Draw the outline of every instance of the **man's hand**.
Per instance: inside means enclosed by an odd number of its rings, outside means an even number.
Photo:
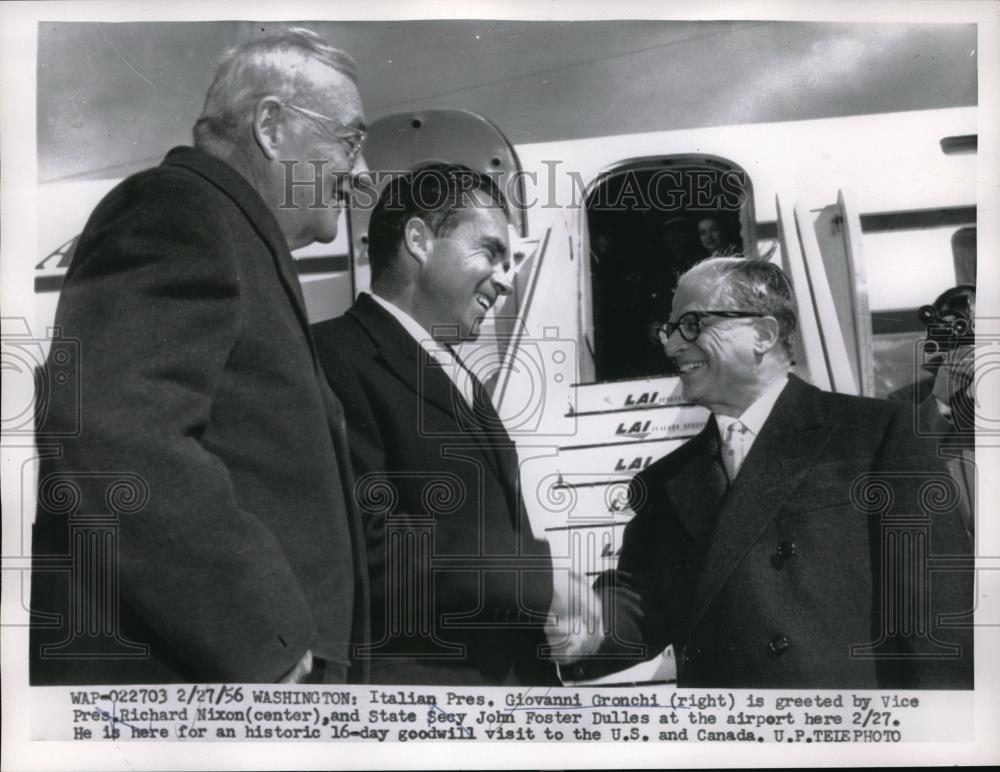
[[[553,601],[544,631],[551,650],[550,656],[555,663],[564,664],[574,662],[593,653],[598,649],[603,638],[601,599],[592,589],[590,577],[572,567],[568,572],[556,569],[553,579]]]
[[[296,664],[293,668],[280,679],[277,683],[290,684],[296,684],[300,683],[311,673],[313,665],[313,659],[311,650],[307,650],[300,660]]]

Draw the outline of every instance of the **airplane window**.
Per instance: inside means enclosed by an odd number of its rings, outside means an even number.
[[[977,256],[977,227],[963,227],[956,231],[952,237],[952,250],[957,284],[975,284],[977,276],[976,266]]]
[[[945,228],[866,234],[866,254],[871,255],[867,262],[869,286],[881,287],[883,291],[873,297],[872,319],[873,325],[875,396],[892,399],[910,399],[912,389],[928,376],[921,359],[927,329],[917,313],[922,305],[931,303],[936,294],[956,286],[976,284],[976,226],[965,226],[951,231]],[[906,285],[893,281],[904,263],[909,266],[918,268],[925,284]],[[940,258],[947,253],[949,243],[952,260],[951,265]]]
[[[712,164],[689,157],[682,159],[656,159],[616,170],[593,187],[587,201],[587,220],[590,239],[595,369],[597,379],[603,381],[674,374],[655,333],[655,325],[667,319],[679,276],[704,257],[745,254],[744,234],[753,220],[751,187],[742,169],[713,159]]]

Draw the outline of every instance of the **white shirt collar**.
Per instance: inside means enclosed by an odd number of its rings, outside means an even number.
[[[426,348],[425,343],[429,343],[433,341],[431,335],[410,315],[391,302],[379,296],[372,292],[366,292],[373,300],[395,318],[414,339]]]
[[[770,415],[778,399],[788,382],[787,377],[783,377],[767,387],[758,399],[753,402],[738,418],[716,414],[715,416],[720,437],[725,438],[726,431],[729,425],[738,420],[746,427],[751,436],[755,438],[760,432],[764,424]]]

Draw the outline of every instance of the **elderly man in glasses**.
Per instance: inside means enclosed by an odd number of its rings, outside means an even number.
[[[295,29],[249,42],[225,54],[194,129],[194,147],[174,148],[159,167],[128,177],[99,204],[82,234],[67,274],[55,321],[65,341],[55,341],[49,361],[75,367],[79,401],[54,393],[38,428],[39,446],[52,447],[41,462],[32,610],[57,621],[32,630],[31,677],[35,684],[88,683],[342,681],[366,677],[352,661],[353,644],[366,642],[368,606],[362,536],[354,510],[342,407],[321,376],[290,249],[335,239],[348,172],[361,167],[364,118],[352,59],[308,30]],[[103,516],[108,530],[96,546],[86,523]]]
[[[666,354],[678,364],[686,400],[711,409],[712,417],[700,435],[636,476],[631,492],[636,515],[626,530],[618,569],[599,578],[590,610],[601,609],[601,625],[588,627],[570,612],[549,634],[566,676],[578,681],[625,667],[674,645],[678,664],[678,684],[687,687],[791,688],[972,688],[971,573],[960,568],[971,552],[960,518],[961,498],[934,452],[915,435],[912,412],[888,402],[823,392],[790,374],[796,319],[794,299],[784,273],[770,262],[716,257],[696,265],[679,280],[671,320],[660,328]],[[931,571],[930,560],[951,560],[953,571]]]

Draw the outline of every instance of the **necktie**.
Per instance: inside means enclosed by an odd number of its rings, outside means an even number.
[[[477,425],[488,434],[501,435],[506,438],[507,434],[502,421],[496,411],[489,393],[485,386],[475,375],[468,371],[469,377],[471,382],[473,398],[472,403],[472,409]]]
[[[727,426],[722,446],[722,459],[730,484],[734,481],[740,469],[746,454],[747,427],[737,420]]]
[[[499,435],[507,439],[507,434],[502,421],[499,417],[494,406],[488,390],[475,374],[468,368],[453,347],[447,344],[442,344],[450,353],[453,360],[457,367],[458,380],[461,386],[455,385],[465,400],[467,406],[470,410],[460,412],[472,414],[468,416],[474,425],[487,434],[492,435]],[[460,420],[465,417],[460,415]]]
[[[691,489],[689,496],[684,497],[686,507],[690,510],[688,520],[690,530],[695,539],[698,550],[705,550],[713,531],[715,523],[728,495],[729,483],[727,473],[721,459],[724,453],[718,429],[714,425],[705,438],[703,477],[698,478],[698,487]]]

